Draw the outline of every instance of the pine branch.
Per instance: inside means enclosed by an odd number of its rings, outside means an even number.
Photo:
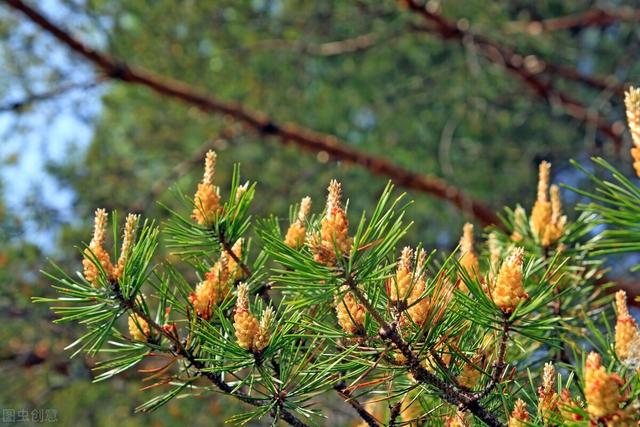
[[[400,415],[402,407],[402,403],[401,401],[392,406],[391,408],[389,420],[389,424],[388,422],[389,427],[398,427],[398,419]]]
[[[346,278],[344,283],[372,317],[376,320],[380,326],[379,334],[381,338],[394,344],[406,359],[405,365],[408,367],[415,380],[423,384],[429,385],[439,390],[441,394],[441,398],[449,403],[463,408],[469,411],[486,424],[492,427],[502,427],[503,425],[494,415],[481,405],[479,401],[472,398],[452,385],[445,382],[429,371],[422,366],[421,361],[413,352],[410,347],[398,332],[396,323],[389,324],[374,306],[370,302],[358,287],[353,278],[350,276]]]
[[[402,168],[386,159],[373,156],[352,148],[333,135],[318,133],[295,124],[280,124],[264,113],[250,110],[240,104],[220,100],[211,96],[205,95],[195,88],[183,82],[150,72],[144,69],[130,66],[125,62],[92,49],[21,0],[2,0],[11,7],[23,13],[34,23],[61,42],[96,65],[108,78],[144,86],[159,94],[196,106],[203,111],[215,114],[223,114],[245,124],[265,137],[277,137],[282,144],[291,143],[304,150],[315,153],[324,152],[337,161],[358,165],[366,169],[372,174],[387,177],[400,186],[437,197],[448,202],[473,216],[484,225],[501,224],[493,210],[480,201],[473,199],[461,190],[441,179],[433,176],[419,174]]]
[[[350,391],[345,388],[344,382],[340,382],[334,386],[334,390],[353,408],[367,425],[371,427],[379,427],[381,426],[372,414],[368,412],[364,406],[356,399],[352,395]]]
[[[138,316],[146,321],[149,326],[159,334],[165,337],[172,343],[176,354],[182,356],[189,362],[191,366],[197,370],[198,374],[205,377],[213,384],[223,392],[253,406],[265,406],[259,400],[241,392],[235,390],[230,386],[216,373],[207,371],[204,362],[200,361],[193,353],[186,349],[180,339],[173,333],[162,327],[142,310],[131,300],[125,299],[119,289],[119,284],[115,281],[112,286],[116,300],[120,303],[122,307],[134,313]],[[308,427],[307,425],[285,409],[280,407],[279,417],[292,426],[297,427]],[[271,415],[276,416],[273,412]]]
[[[488,384],[487,384],[483,390],[473,394],[473,400],[478,401],[487,396],[495,387],[500,382],[506,367],[506,352],[511,326],[508,320],[508,316],[505,313],[502,324],[502,332],[499,345],[497,359],[492,368],[492,374]]]

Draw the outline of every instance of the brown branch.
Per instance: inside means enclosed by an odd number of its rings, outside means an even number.
[[[622,98],[626,89],[626,84],[617,79],[614,75],[604,76],[606,77],[595,75],[586,75],[580,72],[576,68],[567,67],[551,63],[545,61],[542,65],[544,67],[544,71],[559,77],[583,84],[597,90],[608,91]]]
[[[443,39],[456,41],[461,43],[471,41],[488,60],[502,67],[525,83],[536,95],[550,103],[561,106],[564,112],[575,119],[590,125],[597,129],[604,135],[613,141],[617,148],[621,147],[623,142],[622,137],[623,129],[610,123],[605,119],[591,110],[583,103],[577,99],[553,86],[550,81],[546,81],[540,77],[538,68],[543,69],[544,63],[536,60],[534,65],[523,60],[527,55],[520,54],[490,39],[459,27],[455,22],[448,20],[441,15],[428,9],[417,0],[408,0],[404,3],[413,12],[423,18],[429,26],[416,28],[432,34],[436,34]]]
[[[259,41],[253,44],[233,49],[234,52],[244,52],[252,50],[277,50],[292,51],[296,53],[307,54],[315,56],[324,56],[328,57],[364,51],[379,44],[385,38],[393,38],[398,36],[395,35],[384,36],[376,32],[372,32],[346,39],[316,44],[308,43],[298,40],[270,39]]]
[[[402,401],[399,401],[394,405],[390,407],[390,413],[388,426],[391,427],[397,427],[399,426],[398,421],[398,419],[401,413],[402,407]]]
[[[478,399],[474,399],[454,386],[443,381],[434,374],[423,367],[420,359],[412,350],[409,345],[398,332],[397,327],[395,323],[389,324],[358,287],[353,278],[349,276],[344,283],[360,303],[364,306],[366,310],[380,326],[379,334],[381,339],[391,342],[402,354],[406,360],[405,364],[416,381],[423,384],[428,385],[438,390],[442,399],[449,403],[465,409],[473,414],[486,424],[492,427],[502,427],[503,425],[499,420],[480,403]]]
[[[221,233],[219,237],[219,240],[226,254],[230,256],[233,261],[240,267],[244,274],[247,279],[253,274],[249,267],[246,264],[233,250],[232,245],[225,237],[225,235]]]
[[[367,411],[365,407],[356,399],[352,395],[350,391],[345,388],[344,382],[340,382],[333,387],[336,392],[353,408],[367,425],[371,427],[380,427],[380,423],[376,419],[371,413]]]
[[[445,200],[473,216],[484,225],[501,224],[494,212],[481,202],[471,198],[459,189],[443,180],[434,176],[419,174],[402,168],[383,158],[373,156],[353,149],[333,135],[318,133],[294,124],[281,124],[263,113],[249,110],[240,104],[220,100],[212,96],[204,95],[195,88],[183,82],[164,77],[143,69],[130,66],[126,63],[90,48],[21,0],[1,0],[26,15],[29,19],[58,40],[99,67],[105,75],[113,79],[145,86],[159,94],[174,98],[195,106],[206,112],[224,114],[247,125],[262,135],[276,137],[284,144],[290,143],[302,149],[316,153],[325,153],[335,160],[358,165],[363,167],[373,174],[389,178],[397,185]]]
[[[206,378],[223,392],[237,399],[256,407],[266,405],[259,400],[241,392],[235,390],[224,381],[221,376],[213,372],[206,371],[206,365],[184,346],[182,342],[176,334],[162,327],[142,310],[131,300],[125,298],[122,294],[118,282],[113,282],[112,287],[117,301],[123,308],[129,310],[146,321],[148,325],[160,335],[165,337],[172,343],[176,354],[181,356],[189,362],[199,375]],[[295,427],[309,427],[304,423],[284,408],[280,408],[279,417],[289,424]]]
[[[546,74],[579,83],[594,89],[602,91],[609,91],[619,96],[623,96],[626,89],[626,84],[620,80],[613,74],[605,76],[599,75],[587,75],[572,67],[555,64],[536,57],[535,67],[539,74]],[[410,24],[407,29],[414,33],[427,33],[440,35],[439,31],[432,27],[421,25]],[[516,57],[516,62],[522,62],[522,53]],[[536,55],[528,55],[534,57]]]
[[[508,26],[511,31],[524,31],[533,35],[537,35],[543,32],[561,31],[570,30],[581,30],[590,27],[606,27],[619,22],[640,22],[640,11],[630,7],[610,8],[600,8],[596,7],[583,12],[560,17],[534,21],[524,22],[513,22]]]
[[[492,368],[492,374],[490,380],[483,390],[473,394],[473,400],[480,400],[487,396],[495,387],[500,382],[506,367],[506,353],[510,330],[510,324],[508,320],[508,316],[505,313],[502,324],[502,331],[498,351],[497,359]]]

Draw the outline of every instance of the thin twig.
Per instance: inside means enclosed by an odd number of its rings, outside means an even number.
[[[230,256],[235,263],[240,267],[244,274],[246,279],[247,278],[251,277],[253,274],[250,268],[246,264],[233,250],[231,243],[225,237],[224,233],[219,234],[219,240],[226,254]]]
[[[354,398],[349,390],[345,388],[344,382],[339,382],[333,387],[336,392],[353,408],[368,426],[373,427],[380,427],[380,425],[373,415],[367,411],[365,407],[355,398]]]
[[[245,278],[252,277],[253,273],[246,263],[239,258],[234,252],[230,243],[225,238],[224,234],[219,235],[219,240],[226,254],[230,256],[236,264],[240,267],[244,274]],[[271,283],[265,280],[256,290],[256,292],[268,306],[272,301],[268,291],[271,289]]]
[[[473,395],[473,400],[480,400],[487,396],[497,385],[501,381],[506,365],[506,352],[511,326],[506,313],[503,318],[502,327],[502,332],[499,345],[497,360],[493,365],[492,374],[488,384],[486,385],[484,389],[478,392]]]
[[[518,21],[508,24],[508,28],[512,31],[525,31],[533,35],[537,35],[543,32],[561,31],[570,30],[581,30],[590,27],[605,27],[620,22],[636,22],[640,21],[640,10],[629,7],[609,8],[603,8],[595,7],[582,12],[548,19],[524,22]]]
[[[36,102],[47,101],[75,90],[87,90],[97,86],[105,81],[104,76],[87,82],[79,82],[66,84],[46,91],[45,92],[28,94],[25,98],[2,105],[0,105],[0,113],[9,112],[15,112],[20,111]]]

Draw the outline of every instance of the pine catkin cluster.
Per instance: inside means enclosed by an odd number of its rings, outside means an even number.
[[[100,286],[100,269],[98,263],[109,281],[116,281],[121,278],[128,258],[135,241],[135,230],[139,216],[132,214],[128,214],[125,225],[120,253],[117,264],[113,265],[109,254],[104,248],[104,242],[106,237],[107,217],[107,212],[103,209],[97,209],[95,212],[93,237],[88,247],[84,250],[83,269],[83,276],[96,288]]]
[[[527,427],[530,420],[530,417],[527,411],[526,403],[521,399],[516,399],[515,405],[508,422],[508,427]]]
[[[416,255],[415,280],[408,299],[408,305],[407,314],[416,325],[421,326],[425,323],[429,315],[431,307],[430,300],[425,294],[426,290],[426,272],[424,267],[426,260],[426,252],[421,248]]]
[[[518,242],[522,241],[524,237],[522,233],[525,233],[526,227],[526,212],[522,206],[518,205],[514,212],[513,231],[510,237],[514,242]]]
[[[121,277],[124,271],[125,265],[134,242],[135,236],[135,229],[139,219],[139,215],[129,214],[126,219],[121,249],[118,261],[114,269],[114,276],[117,278]]]
[[[194,196],[194,207],[192,213],[192,217],[199,225],[207,226],[211,224],[217,213],[221,210],[220,199],[220,194],[219,187],[214,185],[214,178],[217,155],[214,151],[210,150],[206,153],[205,166],[202,182],[198,184],[197,190]]]
[[[408,325],[410,317],[412,323],[421,326],[427,319],[431,305],[426,295],[426,274],[424,266],[426,259],[426,254],[424,250],[420,249],[415,252],[409,247],[404,247],[399,258],[396,268],[395,274],[387,280],[386,288],[389,299],[401,313],[401,324]]]
[[[397,266],[395,276],[389,280],[388,289],[390,300],[394,302],[406,300],[412,287],[413,281],[413,250],[409,247],[404,247],[401,253]]]
[[[274,315],[272,307],[269,307],[263,311],[262,319],[259,323],[253,314],[249,311],[248,288],[246,284],[242,283],[238,287],[236,304],[234,316],[234,326],[237,343],[241,347],[253,353],[259,353],[266,347],[270,338],[270,330]]]
[[[628,125],[634,146],[630,150],[633,161],[633,166],[636,173],[640,178],[640,89],[631,87],[625,93],[625,101],[626,113]]]
[[[290,226],[287,231],[284,242],[288,246],[297,250],[305,244],[306,232],[305,222],[311,210],[311,198],[307,196],[302,199],[299,208],[296,219]]]
[[[625,408],[620,405],[625,399],[622,390],[624,382],[617,374],[608,373],[602,364],[600,355],[593,352],[588,355],[585,365],[584,374],[584,395],[586,399],[586,410],[590,418],[590,425],[605,425],[609,427],[628,427],[637,426],[637,421],[633,421],[633,411],[631,407]],[[582,415],[584,408],[580,400],[574,398],[569,390],[565,388],[558,394],[555,389],[556,370],[552,363],[547,363],[544,367],[542,378],[542,383],[538,388],[538,414],[545,425],[556,425],[560,419],[563,425],[571,425],[584,419]],[[515,418],[513,413],[509,423]]]
[[[539,179],[538,184],[537,197],[531,212],[530,225],[532,231],[543,247],[548,247],[557,241],[562,235],[567,221],[566,216],[562,215],[561,202],[559,194],[559,189],[555,184],[549,187],[550,175],[550,163],[543,161],[539,167]]]
[[[231,256],[229,256],[222,248],[219,260],[209,269],[205,276],[204,280],[197,285],[195,291],[191,294],[189,298],[198,316],[206,320],[210,318],[214,308],[218,305],[229,295],[234,282],[242,278],[243,272],[241,268]],[[242,239],[238,239],[232,248],[232,251],[240,260],[242,256]]]
[[[100,270],[96,262],[100,265],[108,277],[111,277],[113,273],[113,266],[108,253],[103,247],[106,235],[107,217],[107,212],[103,209],[98,209],[95,211],[94,226],[94,232],[88,248],[84,249],[84,258],[82,262],[84,269],[84,277],[95,287],[99,287]],[[95,257],[95,261],[92,258]]]
[[[514,249],[508,257],[504,261],[496,278],[495,283],[490,290],[490,295],[497,306],[503,311],[510,314],[522,301],[528,299],[528,295],[524,289],[523,280],[524,249],[518,247]]]
[[[627,306],[626,295],[624,291],[621,290],[616,293],[615,297],[617,312],[617,319],[615,329],[615,348],[618,358],[623,362],[634,367],[640,367],[640,330],[636,321],[630,314]]]
[[[342,296],[339,294],[335,296],[334,302],[338,323],[346,334],[356,335],[362,333],[364,330],[364,324],[366,311],[363,305],[359,303],[354,295],[349,290],[348,286],[344,285],[341,289]]]
[[[342,194],[341,185],[337,180],[331,180],[328,189],[328,193],[325,214],[320,223],[321,228],[319,233],[312,236],[309,243],[311,249],[317,262],[330,266],[335,266],[338,257],[349,253],[352,244],[352,240],[348,234],[348,229],[349,223],[341,201]]]
[[[474,226],[470,223],[466,223],[463,227],[463,233],[459,244],[460,248],[459,263],[461,267],[472,280],[479,278],[479,260],[474,248]],[[461,286],[463,292],[465,287]]]
[[[592,352],[587,356],[584,373],[584,392],[587,404],[587,411],[593,418],[609,420],[620,416],[619,404],[623,400],[620,389],[623,384],[622,379],[616,374],[611,374],[607,372],[605,367],[601,363],[601,358],[599,354]]]
[[[559,396],[554,389],[556,373],[554,365],[551,363],[546,363],[543,370],[542,385],[538,389],[538,412],[541,417],[546,423],[554,418],[554,414],[557,413]]]
[[[150,334],[150,328],[146,320],[137,314],[131,314],[128,319],[128,324],[129,334],[132,339],[139,341],[146,341]]]

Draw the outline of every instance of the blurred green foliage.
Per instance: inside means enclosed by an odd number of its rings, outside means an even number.
[[[521,81],[477,52],[471,39],[463,44],[410,30],[412,24],[423,22],[391,0],[328,1],[266,0],[205,2],[192,0],[57,0],[55,18],[84,39],[132,64],[184,81],[222,99],[237,101],[282,120],[341,137],[350,146],[388,159],[413,171],[440,176],[496,209],[519,202],[528,207],[533,202],[536,165],[542,158],[554,162],[554,171],[577,186],[577,178],[566,160],[597,154],[619,161],[610,141],[562,113],[560,108],[536,97]],[[59,231],[51,256],[71,270],[79,269],[79,256],[73,245],[89,240],[91,212],[97,207],[120,211],[143,210],[145,215],[162,219],[166,213],[154,202],[175,203],[167,190],[150,198],[151,189],[168,176],[175,165],[191,158],[205,143],[213,143],[219,154],[218,181],[227,189],[234,161],[242,163],[245,177],[259,182],[254,204],[255,216],[272,212],[286,219],[288,206],[309,193],[319,207],[329,178],[342,179],[352,210],[370,210],[387,181],[358,167],[345,166],[246,131],[229,140],[217,140],[229,125],[225,118],[203,114],[194,107],[156,96],[145,88],[110,82],[74,104],[76,113],[94,129],[87,150],[70,146],[61,158],[52,159],[47,168],[51,177],[73,191],[72,221],[58,221],[36,196],[28,211],[0,209],[0,271],[2,314],[1,340],[10,343],[0,351],[5,367],[0,368],[11,385],[0,392],[0,407],[58,407],[63,425],[179,425],[187,412],[192,425],[222,423],[223,418],[192,399],[186,408],[177,401],[157,415],[130,417],[131,409],[141,402],[136,379],[88,387],[91,375],[84,362],[77,359],[56,374],[55,365],[67,363],[61,347],[70,342],[70,331],[50,327],[47,312],[28,303],[29,296],[45,292],[47,282],[37,273],[44,262],[39,248],[24,241],[23,217],[48,218]],[[619,1],[509,1],[453,0],[441,3],[443,15],[520,52],[554,64],[572,67],[585,75],[600,74],[633,81],[639,70],[637,25],[626,23],[534,35],[513,29],[516,22],[570,15],[594,6],[619,7]],[[96,77],[90,67],[75,55],[48,55],[55,42],[31,26],[18,25],[23,18],[4,7],[0,10],[0,55],[4,70],[0,75],[0,95],[11,100],[16,93],[32,93],[73,81],[84,81]],[[470,219],[449,205],[423,194],[412,193],[408,216],[416,223],[407,236],[411,243],[450,248],[456,245],[461,224]],[[572,95],[612,122],[622,120],[621,100],[611,92],[600,92],[573,81],[553,79],[554,86]],[[362,36],[375,38],[369,47],[327,56],[322,46]],[[25,132],[24,116],[42,113],[37,104],[7,114],[12,133]],[[190,194],[202,171],[197,165],[177,182]],[[27,369],[19,359],[38,349],[48,356],[43,363]],[[62,144],[45,127],[28,130],[42,133],[50,144]],[[99,114],[84,119],[88,104],[99,103]]]

